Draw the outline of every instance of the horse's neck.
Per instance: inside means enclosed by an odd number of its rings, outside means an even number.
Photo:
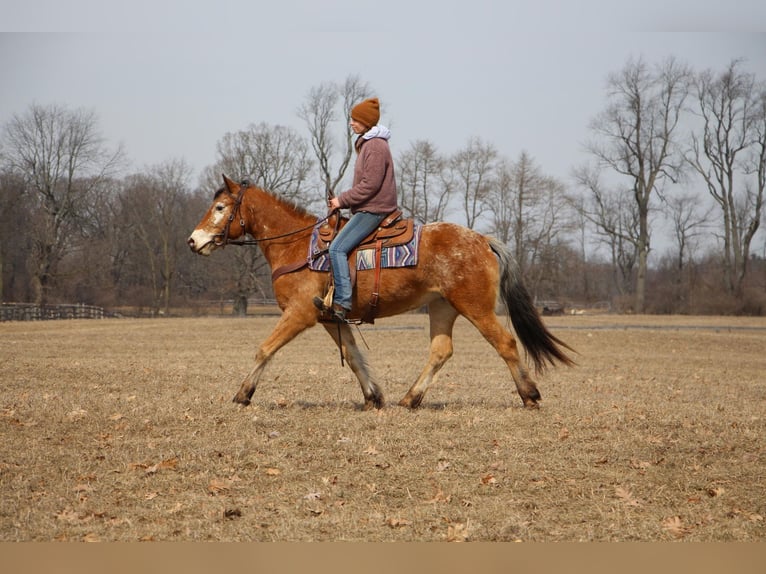
[[[245,195],[243,202],[243,208],[247,214],[248,226],[248,231],[256,240],[263,240],[259,244],[272,269],[306,257],[311,230],[298,231],[311,226],[315,220],[313,216],[300,212],[288,203],[269,193],[259,189],[255,189]],[[279,238],[272,240],[267,238]]]

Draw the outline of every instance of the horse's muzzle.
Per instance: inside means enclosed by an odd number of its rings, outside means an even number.
[[[193,235],[188,238],[187,243],[192,251],[195,253],[203,255],[209,255],[215,247],[214,241],[198,241]]]

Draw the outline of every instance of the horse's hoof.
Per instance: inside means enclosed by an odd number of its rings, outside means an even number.
[[[411,397],[408,395],[399,401],[399,406],[400,406],[412,409],[416,409],[420,406],[423,396],[421,395],[417,397]]]
[[[384,405],[384,401],[382,397],[376,397],[372,398],[366,399],[363,407],[363,411],[367,411],[375,409],[381,409]]]
[[[251,400],[248,398],[244,398],[237,395],[233,398],[232,402],[240,404],[244,406],[248,406],[251,404]]]

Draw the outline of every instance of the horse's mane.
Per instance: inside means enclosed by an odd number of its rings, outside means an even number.
[[[299,204],[295,201],[284,197],[277,192],[270,190],[258,187],[248,183],[243,183],[242,185],[247,188],[256,188],[270,196],[280,203],[284,205],[298,215],[315,217],[315,215],[310,212],[303,206]],[[214,195],[214,200],[218,198],[223,193],[228,191],[225,185],[217,189]]]

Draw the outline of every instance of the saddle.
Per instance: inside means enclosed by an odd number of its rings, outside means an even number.
[[[384,218],[377,229],[360,242],[356,249],[373,249],[380,242],[379,247],[392,247],[409,243],[413,239],[414,231],[414,219],[403,219],[401,210],[397,209]],[[318,236],[318,246],[323,251],[328,248],[330,243],[341,229],[348,222],[348,218],[342,216],[340,222],[337,221],[338,215],[330,217],[319,229]]]
[[[357,269],[355,263],[357,250],[374,249],[375,268],[373,288],[369,305],[363,314],[361,321],[374,324],[379,298],[382,248],[409,244],[413,239],[415,231],[414,219],[404,219],[401,210],[396,209],[382,220],[377,229],[360,242],[358,246],[349,254],[349,268],[352,286],[356,284]],[[348,218],[342,217],[339,222],[337,213],[325,222],[318,230],[318,247],[323,251],[329,248],[330,243],[341,229],[348,222]],[[331,285],[326,295],[326,303],[331,303],[332,297]]]

